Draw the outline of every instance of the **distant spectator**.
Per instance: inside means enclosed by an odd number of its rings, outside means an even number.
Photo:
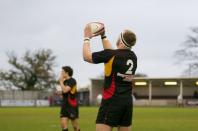
[[[53,106],[53,96],[51,94],[48,98],[49,104],[51,106]]]
[[[101,106],[100,105],[102,100],[102,95],[100,94],[98,94],[97,99],[97,105]]]

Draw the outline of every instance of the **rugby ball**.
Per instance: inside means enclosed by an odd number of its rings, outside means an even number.
[[[104,24],[99,22],[91,22],[88,24],[91,30],[92,36],[92,37],[95,36],[101,35],[104,31]]]

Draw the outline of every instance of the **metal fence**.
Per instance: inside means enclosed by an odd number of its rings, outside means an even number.
[[[52,94],[52,92],[46,91],[22,91],[16,90],[13,90],[9,91],[0,91],[0,106],[49,106],[51,104],[49,100],[49,99]]]
[[[0,99],[3,100],[28,100],[43,99],[47,99],[52,93],[53,92],[45,91],[24,91],[12,90],[10,91],[0,91]]]
[[[16,90],[6,91],[8,90],[2,91],[0,89],[0,107],[5,106],[58,106],[61,104],[62,100],[62,98],[58,95],[55,94],[54,91],[22,91]],[[78,92],[78,102],[80,106],[89,106],[89,91],[87,90],[82,90]]]

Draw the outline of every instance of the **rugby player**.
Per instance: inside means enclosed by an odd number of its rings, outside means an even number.
[[[135,45],[136,41],[136,36],[133,32],[129,30],[125,30],[121,32],[117,41],[116,45],[118,49],[113,49],[110,42],[105,35],[105,30],[101,35],[102,42],[104,50],[97,52],[91,52],[90,45],[90,40],[92,37],[91,30],[89,26],[85,26],[84,33],[83,56],[84,60],[90,63],[94,63],[96,64],[100,63],[104,63],[105,73],[104,83],[103,88],[102,101],[98,113],[96,120],[96,131],[112,131],[113,127],[117,127],[119,131],[131,131],[132,119],[133,104],[132,97],[132,85],[133,76],[135,73],[137,66],[137,58],[135,53],[130,49]]]
[[[61,96],[62,94],[63,100],[61,106],[60,116],[62,131],[68,131],[68,125],[70,119],[72,124],[74,131],[80,131],[78,123],[79,112],[78,108],[77,93],[77,84],[76,80],[72,77],[73,73],[73,69],[72,68],[68,66],[63,66],[62,69],[61,74],[59,79],[59,83],[62,89]]]

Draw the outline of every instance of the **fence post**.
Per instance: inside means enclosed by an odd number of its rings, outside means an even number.
[[[152,81],[150,79],[149,84],[149,106],[151,106],[152,98]]]
[[[1,101],[2,97],[1,99],[2,95],[2,92],[0,90],[0,108],[1,106]]]

